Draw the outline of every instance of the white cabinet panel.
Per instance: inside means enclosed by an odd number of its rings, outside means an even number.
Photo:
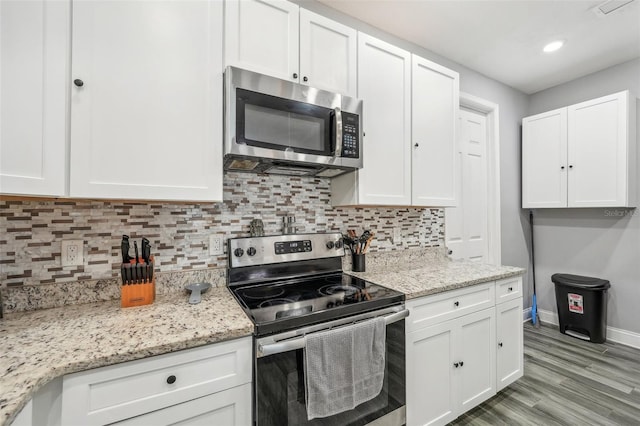
[[[49,1],[45,0],[29,1],[3,0],[0,4],[0,118],[0,193],[11,194],[58,196],[66,195],[67,162],[66,157],[67,131],[67,108],[70,41],[70,1],[64,0]]]
[[[225,65],[230,65],[279,78],[297,82],[299,78],[299,6],[284,0],[225,0]]]
[[[363,144],[364,168],[358,172],[358,203],[378,205],[411,205],[411,199],[410,104],[411,97],[410,64],[410,54],[406,51],[360,32],[358,38],[358,97],[363,100],[363,130],[365,134]]]
[[[523,376],[523,323],[522,319],[523,305],[522,297],[517,299],[497,305],[496,307],[497,339],[496,362],[497,374],[497,391],[501,390],[518,379]]]
[[[446,207],[455,206],[457,202],[456,191],[456,133],[459,99],[459,75],[455,72],[418,56],[412,54],[412,138],[413,142],[412,165],[412,205]]]
[[[322,16],[301,8],[300,13],[300,71],[301,83],[317,88],[340,93],[356,98],[356,81],[357,75],[356,71],[357,31],[351,28]]]
[[[454,374],[455,370],[452,364],[454,357],[454,330],[450,322],[444,322],[407,335],[407,390],[406,394],[407,402],[407,425],[427,425],[446,424],[457,417],[457,396],[454,389]]]
[[[628,182],[635,182],[627,179],[629,168],[634,166],[630,162],[635,163],[635,156],[629,157],[629,91],[595,99],[568,107],[568,184],[569,188],[568,207],[611,207],[628,205],[629,197],[634,198],[635,191],[629,193]],[[634,139],[631,145],[635,146]]]
[[[460,397],[460,404],[461,412],[465,412],[476,406],[496,394],[496,362],[495,341],[496,337],[495,312],[494,307],[459,318],[459,350],[456,362],[460,362],[460,385],[458,390]]]
[[[567,108],[562,108],[523,119],[522,174],[523,208],[552,207],[567,207]]]
[[[89,425],[108,424],[141,415],[251,382],[252,348],[251,338],[247,337],[130,362],[108,366],[64,376],[63,385],[62,416],[62,424],[78,424]]]
[[[184,2],[146,1],[84,1],[74,3],[72,80],[82,80],[84,85],[72,87],[70,193],[72,197],[214,201],[222,200],[222,2],[201,0]]]
[[[153,425],[158,426],[163,425],[202,426],[220,425],[229,426],[248,426],[252,424],[251,417],[252,408],[251,401],[251,383],[169,407],[117,423],[117,425],[144,426]]]

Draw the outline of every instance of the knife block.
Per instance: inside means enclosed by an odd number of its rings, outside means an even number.
[[[121,306],[122,308],[146,305],[151,304],[155,301],[155,275],[151,281],[143,283],[122,284],[121,289]],[[150,259],[148,267],[152,270],[154,265],[153,256]],[[135,265],[135,260],[131,260],[130,264]]]

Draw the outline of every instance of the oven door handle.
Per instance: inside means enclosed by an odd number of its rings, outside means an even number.
[[[303,336],[274,343],[265,344],[257,343],[257,357],[259,358],[267,356],[290,351],[304,348],[306,345],[306,338],[303,334]],[[405,309],[383,317],[385,320],[385,324],[388,325],[404,319],[409,316],[409,309]]]

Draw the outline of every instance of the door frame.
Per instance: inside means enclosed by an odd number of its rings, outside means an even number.
[[[487,238],[489,246],[488,253],[488,263],[501,265],[501,212],[500,207],[501,203],[500,194],[500,149],[499,126],[499,105],[468,93],[460,91],[460,106],[480,113],[486,116],[487,141],[486,145],[487,151],[487,212]]]

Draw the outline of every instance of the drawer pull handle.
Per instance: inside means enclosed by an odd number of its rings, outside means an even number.
[[[460,366],[458,362],[456,362],[453,364],[455,368],[458,368]]]
[[[176,382],[176,376],[174,375],[170,375],[167,379],[167,383],[170,384],[172,384]]]
[[[458,307],[459,305],[459,301],[455,301],[457,302],[454,302],[454,306]]]
[[[498,344],[499,347],[503,347],[503,343],[501,342],[499,343]]]
[[[460,361],[460,367],[463,367],[464,364],[463,361]]]
[[[508,291],[510,292],[513,291],[513,287],[508,287]]]

